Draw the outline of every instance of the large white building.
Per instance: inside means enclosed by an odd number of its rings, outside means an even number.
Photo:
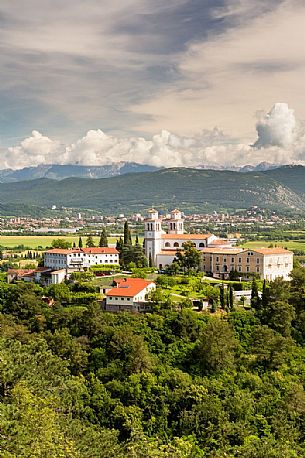
[[[162,230],[162,223],[158,213],[154,208],[148,211],[148,217],[145,221],[144,246],[145,254],[150,261],[152,265],[156,266],[161,269],[171,264],[176,256],[177,249],[183,249],[183,245],[186,241],[190,241],[198,250],[202,252],[202,270],[210,274],[215,277],[227,279],[232,271],[239,273],[241,277],[247,277],[254,273],[261,278],[269,280],[273,280],[278,277],[282,277],[287,281],[293,266],[293,253],[283,248],[264,248],[252,250],[238,247],[233,247],[230,242],[219,238],[212,234],[185,234],[183,220],[181,212],[176,209],[171,212],[170,219],[167,220],[167,231]]]
[[[119,253],[115,248],[107,247],[93,247],[91,248],[56,249],[51,249],[45,252],[44,257],[44,266],[54,269],[71,269],[71,270],[88,268],[91,266],[101,264],[112,264],[119,265]]]

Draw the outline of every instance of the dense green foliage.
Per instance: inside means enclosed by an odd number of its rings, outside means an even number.
[[[88,302],[85,296],[77,301],[78,294],[95,294],[94,287],[86,279],[70,285],[54,285],[46,289],[30,284],[0,285],[0,455],[6,458],[23,457],[83,457],[96,458],[147,457],[198,458],[203,457],[284,458],[305,457],[305,269],[295,268],[290,285],[278,279],[264,287],[263,299],[258,298],[257,284],[253,281],[253,309],[236,309],[216,314],[196,313],[189,309],[173,310],[162,306],[162,300],[154,313],[140,314],[113,314],[103,312],[92,296]],[[230,288],[222,300],[231,307]],[[52,306],[43,300],[44,295],[55,298]],[[197,282],[197,278],[191,278],[184,283]],[[175,281],[170,276],[166,282]]]

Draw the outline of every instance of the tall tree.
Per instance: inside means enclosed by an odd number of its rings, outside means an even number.
[[[107,229],[103,228],[101,233],[99,243],[99,247],[108,247],[108,242],[106,230]]]
[[[94,247],[95,246],[92,235],[89,235],[87,238],[86,242],[86,246],[90,248],[90,247]]]
[[[189,273],[192,270],[198,271],[200,267],[201,261],[201,255],[199,251],[194,247],[192,242],[185,242],[183,245],[183,250],[179,250],[176,252],[176,256],[175,260],[183,269],[185,271]]]
[[[132,243],[131,233],[129,227],[127,220],[124,224],[124,245],[131,245]]]
[[[83,247],[83,243],[82,238],[80,235],[78,243],[78,247],[81,248]]]
[[[252,281],[251,294],[251,307],[255,308],[257,309],[260,305],[260,300],[258,292],[258,286],[255,278],[254,277]]]

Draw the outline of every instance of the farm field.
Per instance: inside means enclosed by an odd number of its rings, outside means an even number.
[[[271,243],[274,246],[283,247],[293,251],[301,251],[299,250],[305,251],[305,240],[279,241],[264,241],[258,240],[256,241],[251,241],[244,244],[243,243],[243,247],[255,249],[256,248],[269,247]]]
[[[0,246],[7,248],[12,248],[23,245],[31,249],[35,249],[39,247],[43,249],[51,246],[54,239],[63,239],[72,243],[74,242],[78,245],[79,236],[62,236],[60,235],[42,236],[37,235],[33,236],[10,236],[0,235]],[[108,237],[108,245],[115,245],[118,237]],[[99,238],[97,235],[97,237],[93,237],[95,243],[98,247]],[[87,236],[82,236],[83,244],[85,246]],[[141,244],[141,238],[140,241]]]

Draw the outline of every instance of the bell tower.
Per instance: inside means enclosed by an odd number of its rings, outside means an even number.
[[[184,220],[183,220],[181,211],[177,209],[175,209],[171,211],[171,217],[169,221],[168,222],[168,234],[183,234],[184,232]]]
[[[161,221],[159,217],[158,213],[155,209],[151,209],[148,211],[148,215],[145,220],[144,239],[144,248],[145,254],[148,260],[151,260],[152,265],[156,266],[156,256],[161,250],[162,238],[161,236],[162,232]]]

